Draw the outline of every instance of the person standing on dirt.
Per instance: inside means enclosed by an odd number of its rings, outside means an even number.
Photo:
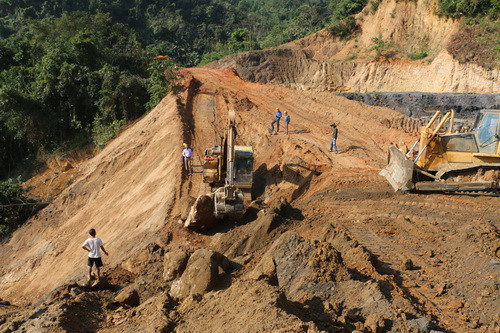
[[[276,107],[275,117],[271,124],[271,133],[275,132],[274,131],[274,124],[276,123],[277,128],[275,133],[276,135],[279,131],[279,126],[280,120],[282,116],[282,114],[278,107],[277,109]]]
[[[286,132],[287,136],[288,134],[288,128],[290,121],[290,116],[287,111],[284,111],[284,121]]]
[[[329,151],[332,152],[334,148],[336,154],[338,151],[336,143],[338,134],[338,130],[336,125],[337,124],[333,123],[330,125],[332,128],[332,137]]]
[[[187,144],[185,143],[183,144],[184,148],[182,154],[184,165],[185,170],[189,173],[187,174],[192,174],[192,159],[193,155],[192,148]]]
[[[93,228],[89,230],[89,234],[92,238],[88,238],[83,244],[82,247],[84,250],[89,252],[88,257],[88,265],[89,269],[88,274],[88,279],[90,283],[92,276],[92,270],[94,263],[97,270],[97,276],[99,281],[101,279],[100,268],[103,266],[101,256],[100,249],[108,256],[108,252],[104,248],[102,240],[96,236],[96,232]]]

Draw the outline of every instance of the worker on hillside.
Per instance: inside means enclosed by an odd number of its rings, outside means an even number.
[[[89,269],[88,274],[88,283],[90,283],[92,276],[92,270],[94,263],[97,270],[97,276],[99,281],[101,279],[100,268],[103,266],[101,256],[100,249],[107,255],[109,254],[104,248],[102,240],[96,236],[96,232],[93,228],[89,230],[89,234],[92,238],[89,238],[83,243],[82,248],[89,252],[87,261]]]
[[[338,134],[338,130],[336,125],[337,124],[333,123],[330,125],[332,128],[332,136],[331,143],[329,151],[332,152],[333,148],[335,151],[335,153],[338,153],[338,150],[336,144]]]
[[[288,128],[290,121],[290,116],[287,111],[284,111],[284,121],[286,132],[287,136],[288,134]]]
[[[277,109],[276,107],[275,117],[271,124],[271,133],[275,132],[274,131],[274,125],[276,122],[277,128],[275,133],[276,135],[279,131],[279,126],[280,120],[282,116],[282,114],[278,107]]]
[[[191,147],[189,147],[189,145],[185,143],[183,143],[184,148],[182,154],[183,161],[184,163],[184,167],[188,174],[192,174],[192,163],[193,152]]]

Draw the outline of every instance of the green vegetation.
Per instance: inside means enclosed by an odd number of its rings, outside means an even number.
[[[347,17],[347,18],[337,21],[328,27],[328,29],[332,34],[333,35],[341,38],[342,39],[349,39],[359,27],[357,24],[355,19],[351,16]]]
[[[26,220],[26,218],[33,214],[37,210],[37,205],[32,205],[33,201],[30,201],[25,195],[25,190],[21,186],[20,178],[15,179],[10,179],[6,181],[0,181],[0,238],[8,234],[14,230]]]
[[[373,0],[371,1],[370,2],[371,12],[374,13],[376,12],[380,4],[381,0]]]
[[[450,54],[461,63],[475,63],[486,68],[494,68],[499,66],[500,52],[500,23],[498,20],[494,21],[485,18],[477,20],[469,20],[463,23],[461,28],[457,33],[453,35],[448,44],[447,49]]]
[[[329,3],[332,10],[332,22],[329,26],[328,29],[333,35],[342,39],[350,39],[353,35],[359,28],[353,15],[359,13],[367,4],[369,0],[341,0],[335,1],[333,0]]]
[[[491,68],[498,67],[498,60],[500,56],[500,39],[498,15],[500,12],[500,1],[496,0],[439,0],[439,7],[437,14],[454,18],[466,17],[461,28],[451,39],[446,49],[452,54],[454,58],[461,62],[471,62],[487,68]]]
[[[488,15],[493,17],[497,16],[500,11],[500,2],[497,0],[439,0],[439,5],[438,14],[455,18],[464,16],[469,17],[486,16]]]
[[[428,56],[427,52],[418,52],[414,53],[408,53],[408,58],[412,60],[419,60],[424,58]]]
[[[372,38],[372,45],[371,50],[375,50],[376,54],[376,58],[377,60],[381,58],[382,57],[387,60],[395,56],[396,55],[396,51],[395,46],[392,42],[388,42],[383,40],[382,35],[380,35],[377,37]]]

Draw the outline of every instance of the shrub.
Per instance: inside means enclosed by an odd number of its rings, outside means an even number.
[[[12,232],[25,222],[29,217],[35,213],[40,206],[37,206],[33,200],[30,200],[25,196],[26,190],[21,187],[21,182],[20,177],[14,179],[10,178],[5,181],[0,181],[0,238]]]
[[[103,117],[99,115],[94,119],[93,126],[93,131],[92,135],[93,141],[97,149],[101,149],[105,146],[108,141],[117,136],[117,135],[124,124],[124,120],[118,120],[106,121]]]
[[[439,8],[437,12],[438,14],[451,17],[462,17],[460,16],[473,17],[487,15],[497,15],[500,9],[500,4],[498,0],[439,0]]]
[[[375,50],[376,52],[376,59],[378,59],[383,56],[386,60],[395,56],[396,54],[395,45],[391,42],[387,42],[382,39],[382,35],[381,34],[377,37],[372,38],[372,46],[371,50]]]
[[[329,26],[328,29],[333,36],[339,37],[342,39],[347,39],[351,37],[357,31],[358,27],[357,23],[353,16],[350,16],[342,20],[336,22]]]
[[[500,59],[500,45],[499,40],[500,22],[496,21],[491,21],[487,19],[481,19],[474,23],[469,20],[469,24],[463,24],[460,30],[450,38],[446,48],[451,55],[461,63],[474,63],[489,69],[498,67],[498,59]]]
[[[370,1],[371,11],[373,13],[375,13],[377,10],[380,4],[381,0],[373,0],[375,1]]]
[[[414,53],[408,53],[408,58],[412,60],[419,60],[424,58],[428,56],[427,52],[418,52]]]

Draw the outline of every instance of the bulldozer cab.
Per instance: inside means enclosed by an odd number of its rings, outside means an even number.
[[[492,154],[500,154],[499,144],[500,138],[500,110],[484,110],[477,115],[476,121],[472,130],[474,134],[476,139],[479,152],[483,153]]]

